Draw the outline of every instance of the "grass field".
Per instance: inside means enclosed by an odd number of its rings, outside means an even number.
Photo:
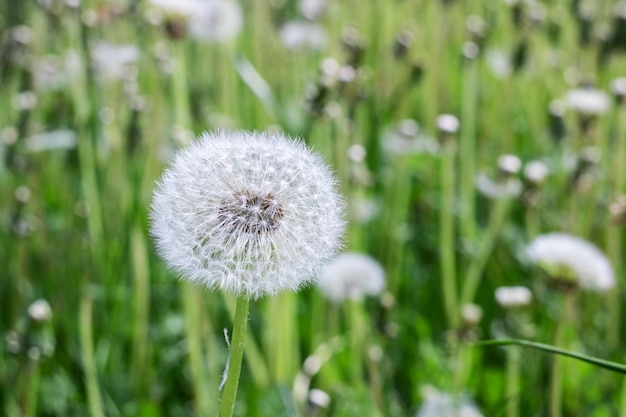
[[[623,376],[588,363],[521,346],[475,347],[477,340],[520,338],[619,363],[626,363],[624,291],[626,248],[626,3],[603,0],[510,1],[466,0],[319,0],[209,1],[204,5],[222,11],[203,21],[180,2],[137,0],[1,0],[0,21],[0,416],[154,417],[217,416],[221,397],[219,387],[229,351],[223,332],[233,324],[236,297],[182,282],[155,253],[148,216],[155,183],[173,154],[205,131],[244,129],[279,131],[302,138],[333,168],[347,206],[344,251],[368,254],[379,262],[387,275],[383,293],[362,300],[328,301],[316,286],[252,302],[235,416],[552,416],[626,417],[626,381]],[[566,261],[551,268],[530,263],[527,244],[552,231],[576,236],[595,245],[602,254],[568,253]],[[593,272],[606,255],[616,284],[597,292],[578,282],[569,261]],[[533,292],[532,304],[505,309],[493,295],[501,286],[525,286]]]

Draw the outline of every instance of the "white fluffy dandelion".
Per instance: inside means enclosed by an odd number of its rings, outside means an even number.
[[[548,273],[557,278],[564,279],[570,279],[578,284],[582,288],[597,291],[607,291],[615,285],[615,279],[613,270],[609,261],[599,249],[585,240],[563,233],[550,233],[535,238],[525,250],[531,261],[546,269]]]
[[[280,133],[216,132],[203,134],[199,140],[177,154],[159,182],[152,203],[152,232],[160,254],[183,278],[203,285],[255,299],[287,290],[295,290],[315,278],[322,263],[336,253],[344,227],[343,212],[344,205],[336,189],[336,182],[320,156],[313,153],[300,141],[291,139]]]
[[[327,36],[323,27],[316,23],[301,21],[291,21],[284,24],[280,30],[280,38],[283,44],[289,49],[302,49],[307,48],[315,50],[320,50],[324,48],[327,42]]]
[[[346,253],[336,257],[334,260],[325,267],[320,276],[319,283],[319,287],[324,296],[330,300],[338,302],[348,299],[359,300],[368,295],[378,295],[383,291],[385,284],[385,274],[383,269],[379,263],[374,259],[367,255],[355,253]]]

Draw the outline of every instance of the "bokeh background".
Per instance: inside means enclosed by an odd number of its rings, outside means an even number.
[[[132,416],[151,417],[216,416],[219,408],[219,386],[228,352],[223,329],[231,327],[234,298],[180,282],[156,255],[149,234],[148,213],[153,186],[172,154],[207,129],[279,130],[302,138],[333,166],[348,207],[345,251],[367,254],[380,263],[387,277],[384,292],[358,300],[328,301],[316,287],[253,302],[236,416],[451,416],[454,402],[460,416],[626,416],[626,385],[623,376],[584,363],[522,348],[472,347],[476,340],[517,336],[624,363],[624,275],[626,208],[626,58],[626,3],[607,0],[466,0],[205,0],[2,0],[0,8],[0,416]],[[553,283],[556,274],[531,266],[523,249],[532,239],[549,232],[564,232],[594,243],[611,262],[617,285],[600,293]],[[493,298],[498,286],[524,285],[532,291],[533,302],[516,309]]]

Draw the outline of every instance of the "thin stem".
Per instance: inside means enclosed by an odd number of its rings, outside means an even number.
[[[461,116],[462,123],[460,132],[459,167],[459,182],[460,180],[459,194],[461,205],[461,235],[473,245],[476,235],[475,194],[474,178],[475,174],[476,124],[476,112],[478,97],[477,92],[478,88],[479,60],[469,60],[465,63],[464,70],[464,76]]]
[[[247,327],[249,304],[249,298],[245,296],[241,296],[237,300],[229,358],[228,364],[227,377],[223,393],[220,412],[220,417],[231,417],[233,416],[241,369],[244,348],[244,344]]]
[[[500,346],[515,345],[529,347],[546,352],[572,358],[615,372],[626,375],[626,365],[570,351],[546,344],[519,339],[497,339],[478,342],[474,344],[475,347],[494,346]]]
[[[457,294],[455,270],[456,270],[454,235],[454,194],[455,182],[454,178],[455,174],[454,163],[454,144],[445,142],[443,151],[440,170],[442,193],[441,191],[439,243],[440,263],[442,279],[444,303],[448,324],[452,328],[456,328],[458,321],[456,306]]]
[[[460,305],[464,305],[473,301],[481,279],[482,273],[492,251],[499,233],[508,213],[511,202],[510,198],[506,197],[496,201],[494,209],[490,216],[486,231],[481,239],[481,243],[477,253],[470,264],[463,287]]]
[[[94,352],[92,328],[92,301],[86,294],[81,300],[79,314],[79,337],[81,348],[81,357],[84,370],[86,388],[90,413],[92,417],[105,417],[98,381]]]
[[[517,346],[509,350],[507,358],[507,417],[519,417],[520,390],[520,367],[521,351]]]

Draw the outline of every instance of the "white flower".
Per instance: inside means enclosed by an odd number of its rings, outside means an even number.
[[[229,40],[237,35],[243,27],[243,13],[240,4],[233,0],[150,0],[151,4],[164,15],[164,17],[180,23],[187,28],[192,37],[201,41],[222,42]]]
[[[423,388],[424,398],[424,402],[417,413],[416,417],[484,417],[479,410],[466,396],[462,396],[456,400],[452,395],[440,392],[431,386]]]
[[[479,173],[475,180],[476,187],[482,194],[491,199],[510,198],[518,196],[522,191],[523,186],[520,180],[516,178],[506,178],[499,182],[493,180],[483,173]]]
[[[440,144],[433,138],[425,135],[421,133],[419,124],[414,119],[406,119],[399,122],[394,126],[387,129],[383,132],[382,145],[384,151],[392,154],[401,155],[421,154],[425,153],[436,154],[440,151]]]
[[[329,264],[325,267],[320,276],[319,283],[319,287],[324,296],[330,300],[339,302],[346,299],[359,300],[368,295],[377,295],[381,293],[385,285],[385,276],[384,271],[378,262],[369,256],[363,254],[353,253],[346,253],[338,256]]]
[[[538,184],[542,183],[549,174],[549,167],[543,162],[539,160],[535,160],[527,163],[524,168],[524,175],[526,179],[530,182],[534,184]]]
[[[194,38],[202,41],[217,42],[225,42],[235,37],[241,30],[243,26],[243,14],[240,4],[234,1],[224,0],[213,0],[204,2],[200,11],[192,16],[189,20],[188,26],[190,35]]]
[[[315,23],[296,21],[292,21],[284,24],[280,30],[280,37],[282,42],[287,48],[291,49],[308,48],[316,50],[322,49],[326,46],[327,38],[326,33],[323,27]]]
[[[568,91],[564,99],[568,106],[580,114],[587,116],[599,115],[607,112],[610,107],[610,100],[607,94],[599,90],[592,88],[578,88]]]
[[[92,44],[91,52],[91,56],[97,73],[102,77],[106,79],[121,79],[125,75],[128,68],[135,64],[138,60],[140,56],[140,52],[136,45],[115,45],[103,42]]]
[[[52,316],[52,312],[51,308],[49,304],[46,300],[40,299],[32,303],[28,308],[28,314],[31,318],[33,320],[37,322],[41,322],[49,320]]]
[[[320,156],[314,154],[300,141],[291,139],[278,132],[253,133],[249,132],[215,132],[204,134],[187,148],[176,154],[170,167],[165,171],[154,193],[151,216],[152,222],[151,232],[156,240],[158,251],[168,264],[184,278],[211,288],[256,298],[286,290],[295,290],[314,279],[322,263],[334,255],[339,245],[344,226],[342,215],[344,205],[336,189],[336,182]]]
[[[499,305],[505,308],[515,308],[529,305],[533,299],[531,291],[527,287],[521,286],[505,286],[501,287],[498,287],[495,292],[495,298]]]
[[[495,77],[500,79],[507,78],[512,72],[512,66],[509,57],[505,51],[501,49],[489,49],[486,53],[486,62],[491,72]]]
[[[550,233],[535,238],[525,250],[531,261],[546,269],[548,273],[557,278],[575,280],[583,288],[596,291],[606,291],[615,285],[614,273],[609,261],[599,249],[585,240],[563,233]]]
[[[323,13],[326,7],[326,0],[299,0],[298,5],[299,10],[302,15],[307,19],[312,20],[317,20]]]
[[[203,7],[203,0],[150,0],[151,5],[161,11],[165,15],[181,17],[182,18],[189,18],[196,14],[201,12]]]

